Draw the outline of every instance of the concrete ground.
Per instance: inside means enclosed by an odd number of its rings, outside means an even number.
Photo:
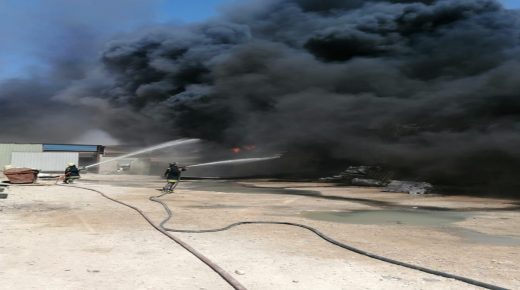
[[[520,289],[520,206],[517,201],[502,199],[486,199],[471,197],[419,196],[395,193],[383,193],[374,188],[339,187],[321,183],[286,183],[255,180],[235,182],[217,181],[187,181],[181,184],[176,193],[164,197],[175,217],[166,225],[171,228],[192,229],[218,228],[237,221],[250,220],[290,221],[309,225],[339,241],[379,255],[513,289]],[[185,250],[155,230],[134,211],[108,200],[93,192],[75,188],[57,186],[43,180],[40,185],[10,186],[7,199],[0,199],[0,289],[232,289],[217,274]],[[475,286],[374,260],[332,245],[303,229],[279,225],[246,225],[222,232],[198,234],[178,233],[174,234],[214,261],[249,289],[480,289]],[[140,176],[110,176],[87,174],[77,185],[98,189],[115,198],[141,208],[158,224],[166,216],[161,206],[148,200],[149,196],[158,194],[163,182],[159,178]]]

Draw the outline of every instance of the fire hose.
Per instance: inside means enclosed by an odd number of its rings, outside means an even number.
[[[164,229],[160,226],[157,226],[143,211],[136,207],[108,196],[102,192],[98,190],[90,188],[80,186],[72,185],[64,185],[56,184],[60,186],[72,187],[95,192],[99,194],[103,197],[117,203],[132,209],[138,213],[155,229],[188,251],[208,266],[220,276],[232,287],[237,290],[244,290],[248,289],[242,285],[227,272],[215,263],[201,253],[179,238],[169,233]]]
[[[149,197],[149,200],[156,202],[162,205],[168,216],[160,223],[159,227],[169,232],[188,233],[207,233],[224,231],[241,225],[262,224],[282,225],[298,227],[305,229],[315,234],[322,239],[330,243],[339,247],[374,259],[400,266],[434,275],[456,280],[469,284],[492,290],[508,290],[506,288],[490,284],[469,278],[464,277],[415,265],[374,254],[340,242],[324,234],[315,228],[302,224],[290,222],[272,221],[245,221],[233,223],[221,228],[198,230],[174,229],[163,226],[172,218],[173,214],[169,207],[162,201],[158,198],[171,193],[164,193],[160,195]]]
[[[132,209],[137,212],[154,228],[187,250],[208,266],[225,280],[229,285],[238,290],[247,289],[242,285],[228,273],[216,264],[186,243],[177,237],[168,232],[189,233],[205,233],[225,231],[241,225],[262,224],[282,225],[298,227],[305,229],[315,234],[322,239],[341,248],[351,251],[364,256],[392,264],[434,275],[456,280],[469,284],[480,287],[493,290],[508,290],[506,288],[461,276],[427,268],[374,254],[357,248],[338,241],[322,233],[318,230],[307,225],[290,222],[272,221],[245,221],[233,223],[224,227],[212,229],[196,230],[178,229],[166,228],[164,225],[172,218],[173,214],[171,210],[164,201],[158,199],[170,193],[166,192],[159,195],[149,197],[149,200],[161,204],[168,216],[158,225],[154,224],[152,220],[142,211],[138,208],[108,196],[101,191],[85,187],[69,185],[59,185],[62,186],[73,187],[91,191],[98,193],[103,197]]]

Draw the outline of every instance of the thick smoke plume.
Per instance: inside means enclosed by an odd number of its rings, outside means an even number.
[[[273,0],[252,2],[226,10],[223,16],[206,23],[182,27],[164,26],[145,30],[113,41],[102,54],[100,65],[56,95],[54,99],[87,105],[109,116],[111,132],[121,139],[128,140],[143,138],[170,139],[177,136],[202,138],[231,146],[251,144],[287,152],[288,160],[299,160],[298,166],[311,167],[316,174],[332,165],[375,164],[391,167],[404,177],[426,180],[437,184],[474,185],[499,192],[519,189],[520,155],[520,12],[505,9],[495,0],[377,0],[368,1]]]

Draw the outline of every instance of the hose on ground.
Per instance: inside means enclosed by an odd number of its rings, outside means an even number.
[[[246,290],[246,288],[242,285],[227,272],[208,258],[193,248],[188,244],[177,237],[167,232],[161,225],[157,227],[149,217],[145,215],[145,213],[136,207],[118,200],[106,195],[102,192],[98,190],[90,188],[80,186],[72,185],[62,185],[58,184],[59,186],[72,187],[95,192],[99,194],[103,197],[117,203],[132,209],[141,215],[151,226],[188,251],[208,266],[220,276],[232,287],[237,290]]]
[[[480,287],[493,290],[508,290],[506,288],[491,284],[445,272],[435,270],[385,257],[368,252],[346,244],[338,241],[326,235],[314,228],[306,225],[291,222],[271,221],[245,221],[233,223],[224,227],[212,229],[196,230],[177,229],[169,228],[164,226],[173,216],[172,212],[165,202],[159,199],[165,195],[170,194],[166,192],[160,195],[149,197],[149,200],[161,204],[168,216],[160,223],[159,227],[167,232],[190,233],[210,233],[224,231],[241,225],[262,224],[282,225],[298,227],[308,230],[324,240],[339,247],[374,259],[400,266],[434,275],[456,280],[469,284]]]

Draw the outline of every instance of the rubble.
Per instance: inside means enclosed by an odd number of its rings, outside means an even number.
[[[329,177],[320,178],[320,181],[333,182],[342,182],[349,183],[354,185],[367,186],[384,186],[388,183],[392,173],[378,166],[350,166],[345,170],[336,175]],[[361,183],[359,184],[355,184],[352,182]]]
[[[385,170],[378,166],[349,166],[347,169],[336,175],[330,177],[320,178],[320,181],[331,182],[340,182],[352,185],[359,186],[380,187],[384,187],[383,192],[402,192],[412,194],[424,194],[432,192],[433,187],[430,183],[424,182],[394,180],[390,179],[393,175],[391,171]]]
[[[430,193],[434,186],[429,183],[425,182],[403,181],[396,180],[392,180],[383,190],[383,192],[403,192],[411,194],[423,194]]]
[[[373,179],[355,178],[351,180],[351,184],[353,185],[360,186],[364,186],[381,187],[385,186],[387,183],[381,180]]]

